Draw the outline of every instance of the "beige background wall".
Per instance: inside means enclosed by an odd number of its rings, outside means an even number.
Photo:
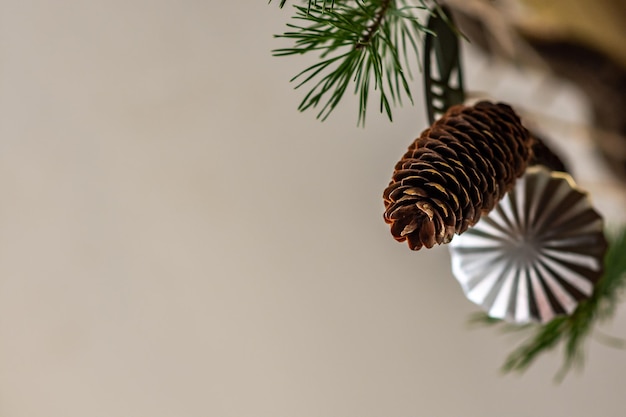
[[[446,247],[414,253],[392,240],[382,218],[381,195],[397,159],[425,125],[419,89],[416,85],[417,107],[398,110],[393,125],[373,109],[365,129],[356,128],[356,104],[349,99],[325,124],[295,110],[301,95],[286,81],[306,64],[304,60],[271,58],[270,50],[282,45],[270,35],[281,31],[290,12],[261,1],[90,1],[0,0],[0,383],[0,417],[190,417],[561,416],[624,416],[623,386],[626,379],[626,354],[592,341],[586,370],[556,387],[551,380],[560,363],[559,353],[544,358],[524,376],[500,376],[497,369],[515,342],[490,330],[467,330],[466,319],[476,308],[466,301],[450,272]],[[467,83],[511,102],[529,101],[530,91],[545,90],[539,76],[530,87],[469,56]],[[540,104],[576,121],[587,116],[579,96],[556,85]],[[606,332],[626,336],[626,319],[623,309]]]

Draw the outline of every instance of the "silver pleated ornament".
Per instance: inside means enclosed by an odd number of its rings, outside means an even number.
[[[484,215],[478,223],[463,234],[454,238],[450,244],[453,273],[461,285],[468,299],[484,308],[489,316],[517,323],[539,322],[544,323],[559,315],[572,313],[580,301],[592,295],[595,283],[601,277],[607,244],[603,232],[603,218],[594,210],[586,194],[577,187],[570,175],[562,172],[553,172],[539,166],[529,168],[512,189],[488,215]]]

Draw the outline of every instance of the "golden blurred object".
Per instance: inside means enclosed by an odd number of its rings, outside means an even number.
[[[518,0],[523,4],[525,12],[520,15],[514,23],[522,33],[526,33],[541,37],[566,39],[589,46],[612,58],[626,68],[626,0]]]

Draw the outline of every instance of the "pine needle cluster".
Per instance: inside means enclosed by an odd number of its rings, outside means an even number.
[[[392,105],[401,105],[403,97],[413,102],[410,86],[412,59],[417,65],[418,47],[422,33],[427,31],[420,19],[427,7],[426,0],[407,1],[403,0],[366,0],[323,1],[309,0],[307,5],[294,5],[295,13],[285,33],[275,36],[292,40],[293,46],[275,50],[273,55],[282,56],[318,53],[319,60],[293,77],[291,81],[296,83],[296,89],[306,86],[310,89],[298,107],[302,111],[318,107],[317,117],[324,121],[336,107],[346,92],[351,91],[359,97],[358,124],[364,125],[371,90],[378,91],[379,110],[392,120]],[[284,5],[287,0],[281,0],[280,7]]]

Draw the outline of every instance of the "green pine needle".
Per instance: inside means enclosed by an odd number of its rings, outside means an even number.
[[[533,362],[543,353],[549,351],[562,344],[564,349],[564,362],[556,377],[557,381],[561,381],[571,369],[582,366],[584,357],[584,342],[591,333],[595,324],[613,316],[622,291],[626,285],[626,227],[611,239],[605,259],[605,269],[604,274],[597,284],[594,293],[591,298],[580,303],[572,315],[558,317],[543,325],[527,325],[517,326],[495,319],[491,318],[484,313],[475,314],[469,321],[474,324],[481,323],[485,325],[500,325],[503,330],[534,330],[534,334],[524,343],[508,356],[502,368],[505,373],[513,371],[522,372],[528,369]],[[608,344],[618,347],[624,347],[623,340],[600,334],[599,336]]]
[[[323,0],[322,2],[324,8],[328,8],[326,7],[332,8],[334,5],[334,0]],[[308,0],[308,9],[310,9],[311,5],[317,5],[318,1],[316,0]],[[279,7],[282,9],[286,2],[286,0],[281,0]],[[272,0],[269,0],[268,4],[272,2]],[[329,4],[328,6],[326,5]]]
[[[314,52],[319,54],[319,61],[297,74],[291,81],[296,83],[296,89],[306,86],[310,89],[298,107],[300,111],[318,107],[317,117],[324,121],[336,107],[346,92],[351,91],[359,98],[358,124],[364,125],[371,89],[377,91],[379,98],[379,110],[392,120],[392,105],[402,104],[403,97],[413,102],[408,80],[412,79],[409,57],[412,52],[418,55],[419,38],[426,30],[417,17],[418,11],[426,7],[424,0],[419,0],[419,6],[410,5],[404,0],[386,0],[316,1],[310,0],[307,7],[295,5],[294,23],[287,24],[288,30],[277,38],[291,39],[294,46],[275,50],[274,56],[301,55]]]

